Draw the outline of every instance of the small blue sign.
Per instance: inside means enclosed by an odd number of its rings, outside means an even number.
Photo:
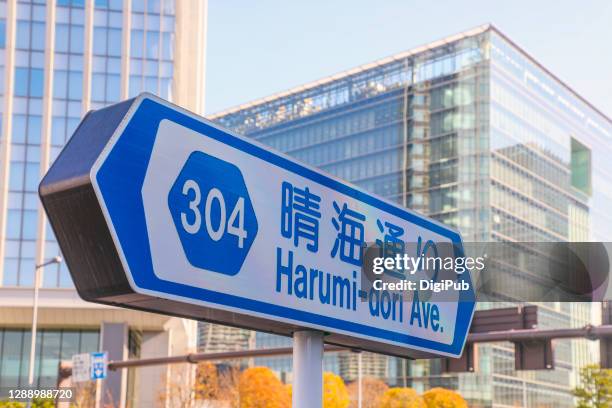
[[[108,363],[107,352],[95,352],[91,354],[91,359],[90,357],[91,365],[91,380],[105,379],[107,375],[107,365]]]

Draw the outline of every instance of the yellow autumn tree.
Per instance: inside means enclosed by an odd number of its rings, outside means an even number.
[[[201,362],[196,367],[196,372],[194,388],[195,398],[199,400],[207,400],[216,399],[219,393],[219,380],[216,366],[209,362]]]
[[[350,401],[348,392],[342,377],[330,372],[325,372],[323,376],[323,408],[348,408]]]
[[[461,395],[454,391],[442,388],[433,388],[422,394],[427,408],[468,408],[468,405]]]
[[[382,397],[389,387],[382,381],[378,379],[369,377],[362,378],[362,408],[378,408],[380,405]],[[358,386],[359,388],[358,380],[354,380],[347,387],[351,401],[351,408],[357,408],[358,404]]]
[[[253,367],[242,372],[239,379],[239,388],[240,408],[288,408],[292,405],[289,393],[285,386],[268,367]]]
[[[380,408],[427,408],[423,399],[413,388],[389,388],[383,395],[381,399]]]

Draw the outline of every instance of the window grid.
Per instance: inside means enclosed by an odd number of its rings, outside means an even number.
[[[71,358],[73,354],[98,351],[99,345],[99,332],[87,330],[58,330],[42,329],[37,332],[37,342],[34,387],[53,387],[57,385],[57,370],[60,360],[66,360]],[[28,386],[28,373],[31,332],[26,329],[0,329],[0,387],[9,388],[24,386]]]
[[[84,1],[78,0],[63,0],[57,2],[55,29],[55,51],[54,58],[52,114],[50,150],[50,163],[54,161],[57,155],[80,121],[83,83],[84,21]],[[43,287],[71,287],[72,283],[66,263],[47,265],[43,272]],[[47,221],[44,250],[46,259],[62,255],[52,230]]]
[[[9,167],[8,205],[7,216],[3,285],[8,286],[28,286],[33,284],[36,250],[36,234],[39,205],[36,194],[38,182],[40,178],[40,154],[42,102],[44,83],[44,48],[45,37],[44,5],[20,2],[17,4],[14,96],[13,105],[11,147],[12,152]]]
[[[173,74],[174,32],[175,23],[174,12],[174,0],[141,0],[132,2],[132,12],[131,19],[132,25],[131,32],[129,92],[129,96],[132,97],[143,91],[154,93],[166,99],[172,99],[171,90]]]
[[[91,101],[93,109],[115,102],[119,101],[121,88],[121,65],[122,31],[122,12],[100,7],[96,7],[94,11],[93,45],[92,68],[92,88]]]

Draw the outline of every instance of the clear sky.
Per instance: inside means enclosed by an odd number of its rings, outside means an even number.
[[[206,112],[211,113],[281,91],[487,23],[492,23],[546,67],[607,115],[612,118],[612,1],[522,0],[505,1],[497,0],[418,0],[345,0],[259,0],[255,1],[209,0],[207,64]]]

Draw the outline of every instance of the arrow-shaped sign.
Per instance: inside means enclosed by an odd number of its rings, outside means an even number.
[[[448,244],[456,257],[462,255],[461,236],[447,226],[366,192],[253,141],[229,132],[202,118],[151,95],[144,95],[88,114],[41,183],[40,195],[80,296],[87,300],[288,335],[303,327],[324,331],[327,342],[389,354],[413,357],[437,355],[458,356],[462,350],[475,307],[469,272],[450,277],[470,288],[443,299],[434,293],[427,298],[369,288],[361,277],[362,247],[369,242],[419,243],[419,253]]]

